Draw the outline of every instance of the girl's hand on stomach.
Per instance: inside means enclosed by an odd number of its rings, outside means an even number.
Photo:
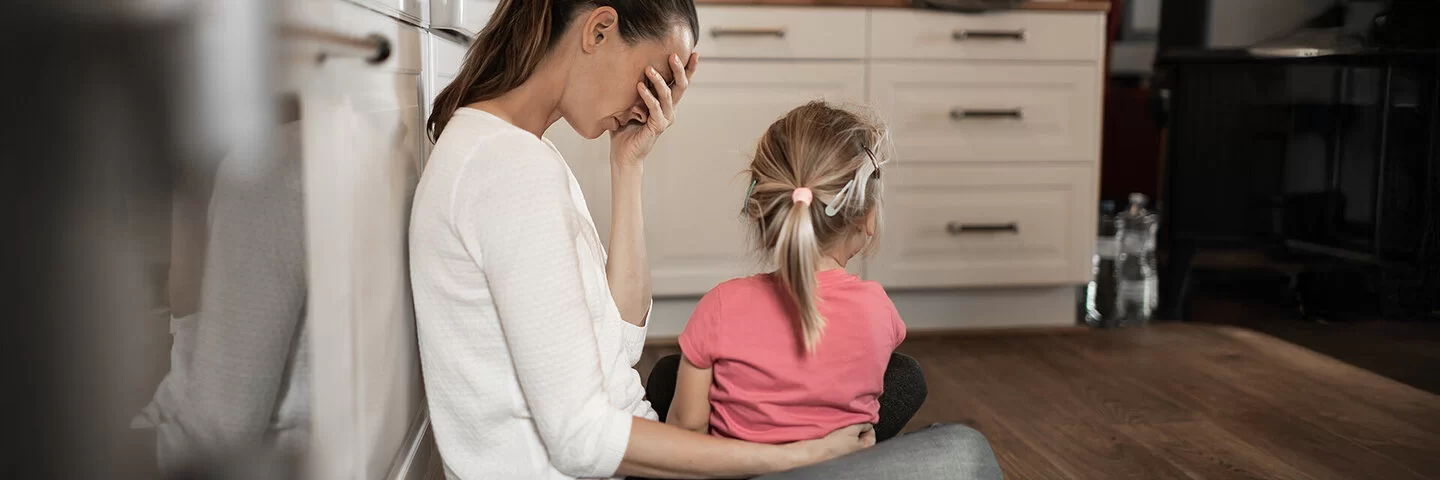
[[[658,138],[675,121],[675,106],[688,88],[689,82],[698,63],[698,54],[692,53],[687,63],[682,65],[678,56],[672,54],[669,59],[669,64],[675,79],[673,86],[668,85],[659,72],[648,66],[646,70],[646,77],[652,86],[648,89],[644,82],[637,83],[637,91],[647,107],[649,113],[646,123],[625,125],[620,130],[611,132],[611,163],[620,167],[640,167],[650,152]],[[652,87],[655,93],[650,92]]]
[[[858,424],[839,429],[819,439],[791,443],[786,445],[801,450],[799,463],[790,468],[796,468],[821,462],[849,454],[874,445],[876,440],[873,425],[869,424]]]

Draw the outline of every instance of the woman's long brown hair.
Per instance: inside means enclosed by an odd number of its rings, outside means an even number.
[[[661,39],[672,25],[687,22],[698,42],[698,20],[693,0],[501,0],[490,20],[469,48],[462,67],[456,78],[437,95],[426,127],[432,141],[437,140],[456,110],[466,105],[495,98],[519,86],[529,78],[552,47],[565,32],[571,20],[576,14],[607,6],[616,9],[622,39],[631,43],[641,39]]]

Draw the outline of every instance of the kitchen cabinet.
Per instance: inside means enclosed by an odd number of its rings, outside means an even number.
[[[446,31],[463,37],[472,38],[479,34],[498,5],[498,0],[430,0],[430,30],[435,31]]]
[[[871,11],[871,26],[873,33],[870,37],[871,58],[882,59],[1003,61],[1008,62],[1098,62],[1103,59],[1105,44],[1105,17],[1103,12],[1059,12],[1015,11],[968,15],[909,9],[876,9]]]
[[[833,60],[844,59],[861,60],[865,59],[868,24],[867,10],[855,8],[776,7],[754,8],[739,6],[702,6],[697,9],[699,15],[700,39],[697,48],[705,58],[728,59],[820,59]]]
[[[322,60],[305,62],[292,69],[293,83],[299,86],[308,298],[306,304],[311,376],[311,465],[317,478],[385,478],[415,455],[418,435],[426,424],[407,260],[407,240],[411,199],[420,173],[423,138],[422,101],[423,29],[354,3],[331,0],[306,0],[289,7],[286,22],[330,35],[361,39],[371,35],[385,38],[391,55],[373,64],[356,55],[326,55]],[[305,48],[331,49],[336,47],[320,40]],[[316,59],[317,54],[293,58]]]
[[[421,77],[423,94],[421,125],[423,127],[433,110],[434,100],[439,93],[454,80],[462,66],[463,59],[468,46],[468,39],[446,32],[432,29],[425,37]],[[434,144],[428,140],[428,135],[422,143],[422,164],[427,161]]]
[[[723,280],[769,269],[750,254],[739,212],[747,185],[741,176],[764,129],[780,115],[806,101],[819,98],[867,103],[887,122],[897,155],[886,176],[885,221],[877,255],[854,261],[851,269],[885,285],[908,324],[919,329],[990,328],[1074,325],[1075,287],[1087,281],[1095,234],[1105,16],[1102,11],[1020,11],[975,15],[893,8],[700,5],[701,66],[672,129],[661,138],[647,165],[645,193],[649,251],[657,301],[650,328],[652,338],[678,335],[697,297]],[[547,134],[573,166],[601,233],[609,232],[608,142],[582,142],[561,121]]]
[[[347,0],[364,7],[414,25],[423,25],[425,21],[425,9],[424,0]]]
[[[432,32],[427,34],[428,48],[424,58],[425,62],[423,69],[424,73],[425,89],[424,113],[427,119],[432,110],[434,99],[454,79],[461,69],[464,57],[469,45],[469,40],[464,37]]]
[[[1088,281],[1093,231],[1085,221],[1094,196],[1093,169],[1085,165],[1048,166],[974,165],[957,164],[941,166],[906,167],[887,178],[885,205],[887,215],[882,248],[868,264],[868,276],[891,288],[947,286],[987,287],[1082,283]]]
[[[974,65],[966,63],[881,61],[871,64],[870,100],[890,125],[902,165],[961,162],[1039,161],[1056,160],[1094,162],[1100,147],[1099,65]]]

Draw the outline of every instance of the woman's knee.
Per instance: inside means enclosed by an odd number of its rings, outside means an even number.
[[[943,458],[952,463],[950,467],[962,475],[956,478],[990,479],[998,479],[1002,478],[998,461],[986,437],[980,432],[967,426],[955,424],[937,424],[924,430],[931,439],[933,448],[945,452]]]

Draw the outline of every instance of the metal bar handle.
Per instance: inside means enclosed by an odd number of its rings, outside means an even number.
[[[985,40],[1008,40],[1024,42],[1028,37],[1026,29],[1008,30],[979,30],[957,29],[952,32],[952,40],[961,41],[972,39]]]
[[[316,63],[322,63],[330,57],[347,57],[360,58],[371,64],[379,64],[388,59],[392,52],[392,47],[389,39],[379,34],[372,34],[362,37],[357,37],[341,33],[313,27],[297,25],[284,25],[280,27],[282,34],[289,38],[315,42],[323,44],[316,56]]]
[[[959,121],[967,119],[1011,119],[1020,120],[1024,118],[1024,113],[1022,108],[1018,107],[1003,109],[979,109],[956,107],[951,110],[949,115],[952,120]]]
[[[713,27],[710,33],[712,37],[731,36],[746,36],[750,37],[763,36],[772,36],[778,38],[784,38],[788,30],[784,27]]]
[[[950,235],[955,236],[971,233],[1018,233],[1018,224],[1015,222],[996,224],[969,224],[957,222],[949,222],[946,226],[946,230]]]

